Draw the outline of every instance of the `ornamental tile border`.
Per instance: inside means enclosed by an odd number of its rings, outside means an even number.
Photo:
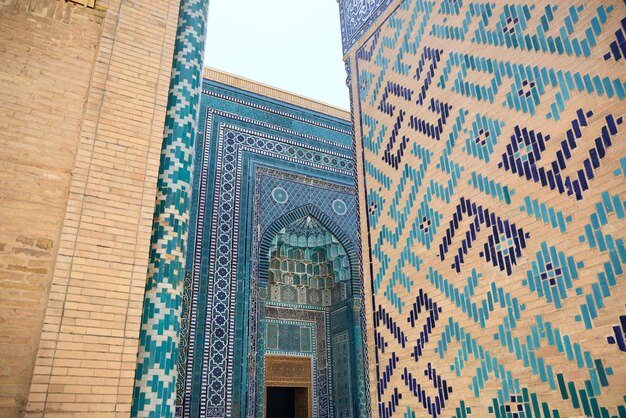
[[[220,416],[231,414],[233,345],[228,343],[235,340],[234,324],[241,319],[235,315],[234,290],[238,270],[225,259],[220,261],[216,254],[228,254],[227,259],[236,259],[239,236],[239,220],[235,214],[240,203],[243,172],[249,172],[249,167],[243,164],[242,158],[252,157],[248,164],[255,165],[254,161],[272,158],[274,164],[290,169],[304,170],[317,169],[328,171],[329,167],[312,160],[317,156],[326,155],[335,165],[345,160],[345,166],[331,169],[352,184],[354,176],[354,157],[333,150],[311,145],[223,122],[214,127],[216,117],[231,120],[314,141],[338,150],[351,148],[344,145],[311,135],[298,133],[288,129],[204,106],[207,110],[202,119],[206,121],[204,133],[200,136],[203,152],[202,157],[197,159],[202,175],[199,180],[199,196],[196,210],[201,214],[207,212],[209,171],[215,174],[215,190],[222,190],[228,182],[222,183],[224,176],[231,175],[235,180],[235,190],[229,190],[225,199],[215,199],[210,224],[214,239],[207,251],[210,255],[206,302],[206,324],[215,324],[215,320],[220,317],[226,318],[219,334],[206,325],[204,332],[206,339],[202,354],[203,360],[200,370],[201,386],[199,415],[204,416]],[[196,220],[196,231],[192,281],[188,290],[191,309],[189,316],[188,352],[180,357],[181,363],[193,358],[202,341],[197,339],[200,301],[198,295],[201,271],[199,267],[207,262],[203,257],[202,242],[208,231],[205,232],[205,216],[198,216]],[[188,362],[180,380],[185,382],[184,410],[185,416],[190,416],[194,369],[193,360]],[[262,149],[267,143],[295,150],[294,156],[300,149],[309,160],[305,163],[300,159],[278,154],[274,150]],[[346,191],[356,206],[355,188],[338,185],[334,187]],[[215,127],[217,130],[217,154],[213,155],[209,152]],[[232,224],[229,234],[217,234],[220,224]],[[226,382],[208,377],[218,369],[218,375],[228,376]],[[217,242],[227,243],[228,252],[217,251]],[[217,347],[229,347],[227,356],[214,356],[220,352]],[[309,184],[333,184],[326,181],[308,179]],[[217,271],[228,273],[216,280],[215,275]],[[334,128],[318,123],[313,124],[328,129]],[[352,135],[350,130],[333,130]],[[250,314],[254,315],[255,306],[249,306]],[[222,191],[213,195],[224,198]],[[219,95],[223,99],[232,99],[225,95]],[[238,99],[239,104],[250,104]],[[215,281],[220,281],[219,286],[214,287]],[[219,298],[229,293],[231,297]],[[350,241],[357,242],[359,252],[358,240],[354,238]],[[231,205],[225,211],[224,204]],[[330,375],[325,382],[332,381]],[[360,253],[355,259],[360,261]],[[282,173],[291,176],[295,173]],[[212,388],[207,387],[210,380]],[[254,105],[258,109],[264,106]],[[224,153],[224,147],[230,152]],[[357,345],[363,347],[363,341]]]

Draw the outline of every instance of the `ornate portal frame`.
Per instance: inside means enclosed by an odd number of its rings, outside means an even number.
[[[353,173],[354,161],[349,154],[350,146],[263,122],[253,130],[238,124],[253,124],[252,120],[206,106],[199,124],[206,126],[198,143],[199,149],[195,163],[202,174],[197,176],[198,197],[191,215],[194,219],[193,250],[187,268],[191,273],[185,282],[184,317],[181,326],[181,345],[178,406],[185,417],[257,416],[256,405],[263,405],[263,380],[255,376],[257,361],[257,326],[260,283],[267,283],[266,253],[261,238],[284,213],[274,213],[260,220],[254,204],[267,208],[255,195],[262,192],[257,182],[262,171],[267,179],[280,177],[281,182],[300,183],[294,191],[289,190],[289,210],[316,218],[339,239],[349,253],[350,259],[354,302],[349,310],[355,314],[346,316],[346,325],[354,336],[356,365],[351,378],[355,383],[359,416],[367,416],[369,390],[366,376],[365,325],[360,278],[360,248],[358,240],[358,218],[346,216],[358,203],[355,189],[349,180]],[[326,373],[325,381],[319,380],[319,388],[332,388],[333,374]],[[324,189],[324,196],[314,199],[302,190]],[[333,204],[338,198],[348,205],[348,211],[338,210]],[[344,134],[351,133],[332,126],[320,125],[324,128]],[[331,203],[327,206],[313,207],[323,200]],[[344,215],[340,228],[333,220]],[[333,416],[328,409],[319,418]],[[324,400],[317,392],[310,398]],[[278,136],[267,133],[268,129],[279,132]]]
[[[267,387],[283,387],[306,388],[307,392],[307,417],[312,417],[312,360],[310,357],[294,356],[283,356],[269,355],[265,357],[265,416],[267,416]]]
[[[267,290],[269,259],[269,249],[273,238],[279,230],[294,221],[305,216],[312,216],[331,232],[345,248],[350,262],[352,295],[350,310],[354,321],[350,331],[354,346],[354,354],[355,362],[353,376],[359,409],[358,416],[368,416],[365,407],[365,375],[363,341],[362,284],[360,278],[360,255],[356,247],[340,226],[335,223],[330,217],[313,204],[305,204],[281,216],[265,228],[254,228],[252,244],[252,270],[250,288],[255,290],[250,291],[248,326],[248,394],[248,409],[246,414],[249,418],[258,417],[259,411],[264,411],[265,407],[257,408],[260,404],[265,405],[265,382],[264,349],[259,330],[260,322],[264,316],[264,303],[261,293]],[[332,374],[328,366],[318,370],[320,381],[315,395],[324,395],[327,408],[318,407],[316,415],[321,418],[333,416],[333,393]],[[353,192],[351,188],[320,180],[261,167],[257,167],[255,181],[259,182],[261,175],[279,176],[297,182],[310,185],[314,184],[338,191]],[[254,225],[261,225],[260,212],[261,199],[258,194],[254,197]],[[326,366],[331,363],[330,353],[326,353]],[[262,188],[258,182],[254,192],[261,193]],[[328,330],[326,338],[330,342],[330,334]],[[328,391],[326,395],[322,394],[324,390]],[[331,327],[326,323],[327,330]]]

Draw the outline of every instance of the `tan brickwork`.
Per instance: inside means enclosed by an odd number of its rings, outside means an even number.
[[[25,412],[27,416],[129,416],[141,307],[145,279],[154,196],[179,1],[98,1],[94,9],[59,0],[6,0],[0,6],[0,138],[0,334],[0,416],[13,417]]]
[[[67,200],[71,176],[100,29],[102,13],[69,3],[53,1],[40,2],[4,1],[0,6],[0,152],[0,354],[0,416],[16,416],[25,406],[45,308]]]
[[[69,0],[75,3],[83,5],[89,7],[95,7],[95,0]]]
[[[491,1],[493,18],[470,17],[470,2],[404,0],[394,2],[346,55],[351,67],[358,155],[365,155],[358,163],[366,294],[367,308],[372,409],[377,417],[381,407],[394,411],[389,416],[435,417],[425,407],[437,397],[446,402],[437,417],[513,417],[519,402],[498,402],[499,411],[491,411],[507,378],[486,369],[486,363],[497,364],[519,382],[519,390],[510,390],[508,395],[531,396],[521,407],[527,416],[553,416],[556,409],[562,417],[621,416],[625,408],[626,353],[610,340],[626,330],[620,329],[620,316],[626,315],[623,265],[626,261],[618,252],[589,243],[588,230],[622,246],[626,238],[626,217],[611,205],[626,207],[625,134],[626,101],[597,88],[570,89],[558,119],[546,117],[565,85],[544,83],[546,92],[537,92],[536,112],[508,108],[506,93],[518,94],[515,78],[504,75],[492,101],[459,91],[463,81],[489,87],[495,76],[469,65],[465,71],[449,61],[452,52],[518,65],[554,69],[555,74],[576,73],[626,82],[625,60],[604,59],[626,13],[624,1],[528,1],[530,17],[524,31],[533,35],[547,6],[558,6],[546,36],[558,37],[572,5],[580,9],[571,38],[583,39],[593,31],[595,40],[587,57],[481,44],[472,40],[481,20],[488,30],[504,30],[496,24],[511,1]],[[561,175],[576,179],[585,159],[595,156],[593,176],[579,199],[499,167],[518,126],[551,136],[537,165],[549,170],[560,164]],[[460,198],[467,199],[530,234],[509,272],[480,254],[497,248],[487,240],[493,228],[480,222],[475,241],[464,252],[461,243],[475,218],[467,212],[454,230],[453,214],[460,213]],[[577,273],[558,306],[529,288],[528,279],[545,280],[532,270],[549,271],[542,245],[554,254],[552,274],[564,283],[564,273],[555,273],[555,267]],[[491,136],[497,135],[488,161],[467,149],[474,143],[481,143],[473,129],[477,114],[502,122],[500,134],[489,128]],[[453,106],[439,139],[408,126],[411,116],[436,125],[442,114],[428,108],[432,98]],[[564,162],[552,164],[580,109],[589,112],[576,148]],[[435,25],[462,26],[465,19],[470,22],[464,40],[433,35]],[[435,322],[432,305],[420,306],[413,327],[409,319],[420,290],[441,309]],[[608,133],[611,116],[617,125],[605,152],[592,151],[604,129]],[[605,287],[601,307],[593,290],[607,271],[615,273],[616,283]],[[599,362],[611,371],[599,385],[600,393],[589,389]],[[431,369],[453,389],[445,398],[425,371]],[[525,306],[514,324],[509,323],[511,297]],[[484,327],[470,315],[469,301],[488,314]],[[586,326],[582,306],[596,300],[597,315]],[[548,323],[573,345],[571,355],[549,331]],[[607,14],[601,33],[587,28],[602,15],[601,6]],[[563,229],[549,220],[549,208],[564,215]],[[408,386],[409,372],[426,395],[423,400]],[[433,67],[434,57],[421,57],[425,47],[440,51],[441,60]],[[545,207],[529,215],[525,200],[527,196]],[[451,227],[454,233],[442,260],[440,246]],[[372,309],[389,315],[374,328]],[[385,343],[375,358],[375,331],[379,332]],[[475,289],[468,291],[468,278],[474,270],[479,275]],[[486,176],[491,185],[478,187],[472,175]],[[428,246],[420,224],[435,230]],[[495,300],[492,286],[499,287],[509,301]],[[455,292],[444,288],[436,273],[457,291],[459,306],[454,302]],[[401,156],[399,164],[394,168],[384,151]],[[588,352],[588,358],[578,365],[575,351]],[[563,397],[558,381],[559,374],[566,383],[567,396]],[[464,255],[458,272],[453,267],[457,253]],[[461,168],[456,179],[447,169],[456,164]],[[497,186],[508,188],[508,197],[495,192]],[[407,338],[401,345],[394,333],[402,331]],[[449,73],[446,86],[440,84],[445,68]],[[413,90],[410,100],[403,96],[402,88]],[[419,93],[426,95],[423,106],[417,103]],[[423,351],[419,356],[414,355],[419,340]],[[467,112],[463,123],[457,119],[462,110]],[[501,331],[509,341],[493,337]],[[401,111],[406,112],[403,122],[397,122]],[[460,13],[444,13],[458,6]],[[531,365],[531,352],[539,362]],[[571,388],[575,388],[576,402],[572,400]],[[433,82],[424,82],[430,71]],[[534,409],[533,395],[541,411]],[[614,200],[607,207],[606,195]],[[397,355],[395,367],[388,364]],[[505,414],[506,405],[515,409]],[[481,302],[491,300],[493,308]]]

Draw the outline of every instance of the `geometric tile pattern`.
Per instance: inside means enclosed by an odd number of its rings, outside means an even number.
[[[318,306],[330,307],[341,303],[349,297],[351,272],[349,258],[344,249],[333,235],[315,219],[309,216],[298,220],[287,226],[276,235],[270,248],[270,254],[267,283],[260,284],[268,287],[266,300],[303,306],[310,304]]]
[[[610,50],[603,57],[605,61],[611,59],[618,61],[626,56],[626,17],[621,20],[621,28],[615,32],[615,40],[611,42],[609,46]]]
[[[267,321],[266,326],[266,348],[269,350],[276,350],[282,352],[289,352],[304,353],[313,351],[311,343],[312,333],[312,329],[310,325],[290,322],[277,322]]]
[[[591,10],[591,18],[587,24],[578,24],[582,14],[588,14],[591,5],[580,4],[569,7],[566,13],[560,13],[558,19],[556,15],[560,6],[549,4],[542,8],[534,4],[505,4],[500,14],[481,15],[488,18],[480,22],[474,34],[474,41],[478,44],[485,44],[523,50],[536,51],[558,55],[568,55],[590,57],[591,49],[596,46],[598,38],[602,33],[608,18],[614,10],[614,6],[599,5],[596,10]],[[531,22],[538,22],[534,26]]]
[[[553,303],[556,308],[561,308],[563,300],[567,298],[568,294],[568,290],[572,289],[574,279],[578,279],[578,270],[584,267],[583,263],[576,263],[572,257],[566,257],[563,252],[557,251],[555,247],[548,247],[545,242],[541,244],[541,251],[536,253],[536,261],[532,261],[532,270],[527,272],[527,279],[521,283],[527,285],[531,291],[536,292],[538,296],[544,297],[548,303]]]
[[[162,146],[147,279],[143,308],[131,417],[174,417],[175,407],[178,347],[180,331],[181,311],[191,196],[191,176],[196,128],[196,116],[199,108],[205,33],[209,0],[181,0],[165,126],[165,134]]]
[[[624,280],[626,263],[626,149],[623,143],[626,109],[626,72],[623,67],[626,2],[619,0],[597,2],[546,0],[486,2],[466,0],[396,0],[345,55],[352,68],[357,143],[363,169],[358,188],[370,228],[363,230],[364,276],[372,326],[368,332],[377,364],[371,366],[373,412],[381,417],[626,417],[623,358],[626,336]]]
[[[329,348],[327,322],[323,311],[303,310],[297,310],[282,306],[275,306],[267,305],[265,312],[265,321],[259,326],[266,329],[266,336],[271,336],[269,328],[273,325],[284,330],[290,326],[299,326],[300,330],[308,329],[310,337],[310,347],[308,354],[299,348],[289,347],[270,348],[271,343],[268,339],[262,342],[263,348],[257,353],[258,363],[257,373],[259,377],[264,376],[265,371],[264,354],[293,355],[311,357],[313,366],[312,393],[317,394],[313,400],[313,416],[328,416],[329,398],[332,396],[328,386],[331,369],[328,360],[331,354]],[[264,417],[264,399],[265,395],[264,378],[258,378],[258,389],[254,392],[256,399],[257,417]]]
[[[445,260],[454,238],[458,233],[459,224],[463,224],[465,217],[474,217],[471,222],[454,258],[451,268],[460,274],[461,268],[475,243],[483,226],[491,231],[483,245],[483,249],[478,255],[510,276],[517,261],[522,255],[522,251],[526,246],[526,240],[531,236],[507,220],[499,217],[485,208],[462,197],[460,202],[457,206],[444,237],[439,247],[439,255],[441,260]]]
[[[262,415],[264,410],[264,355],[268,352],[313,354],[317,343],[314,365],[316,403],[312,409],[315,417],[334,417],[332,358],[330,330],[325,324],[330,318],[330,310],[309,305],[305,308],[267,297],[270,247],[280,229],[310,215],[340,241],[350,261],[350,272],[343,274],[352,281],[351,298],[341,303],[359,303],[362,294],[358,276],[359,251],[357,235],[358,222],[353,215],[357,206],[354,184],[355,159],[349,122],[205,79],[199,118],[199,130],[194,163],[194,195],[191,210],[191,223],[187,267],[192,273],[189,295],[189,321],[186,350],[181,356],[178,402],[185,417],[233,417]],[[349,340],[353,372],[359,381],[364,379],[362,354],[362,328],[351,329]],[[295,323],[279,322],[288,319],[292,321],[323,321],[313,329],[300,326],[299,339],[288,337]],[[365,405],[364,383],[355,385],[351,380],[352,398]],[[269,324],[264,319],[267,314],[274,320]]]
[[[545,67],[511,63],[507,61],[488,58],[462,53],[450,52],[450,58],[442,74],[440,81],[440,87],[449,87],[452,92],[484,102],[493,104],[497,96],[502,97],[502,107],[532,115],[536,114],[540,108],[549,112],[544,114],[546,119],[560,120],[566,104],[572,98],[584,93],[599,97],[616,98],[622,101],[626,96],[626,84],[622,79],[609,76],[602,77],[588,73],[556,70]],[[485,84],[474,82],[473,79],[480,74],[487,79]],[[552,96],[545,93],[554,89],[559,90]],[[543,103],[543,98],[548,98],[547,102]],[[456,74],[455,78],[451,78],[451,74]]]
[[[348,331],[333,336],[332,342],[335,365],[333,369],[333,379],[335,386],[334,392],[337,396],[335,400],[336,415],[338,418],[343,417],[348,417],[352,416],[353,405],[352,400],[352,396],[350,386],[351,377],[350,362],[350,349]]]
[[[354,237],[353,245],[357,245],[356,234],[358,226],[355,218],[349,215],[357,210],[355,198],[345,199],[346,188],[334,187],[330,183],[306,184],[296,181],[292,181],[283,174],[278,176],[268,175],[260,175],[261,191],[259,198],[263,206],[264,214],[260,219],[261,231],[264,232],[271,225],[272,221],[308,202],[320,202],[319,209],[330,218],[334,220],[350,237]],[[278,203],[270,199],[270,192],[276,187],[283,187],[290,196],[284,203]],[[333,210],[332,201],[343,199],[348,207],[345,215],[339,215]],[[269,174],[269,170],[263,172]]]
[[[237,269],[238,245],[233,243],[233,231],[230,225],[240,217],[237,202],[241,200],[242,176],[243,159],[246,153],[255,154],[270,150],[276,155],[295,155],[288,160],[299,162],[302,166],[323,167],[330,173],[350,176],[352,161],[345,157],[323,157],[314,148],[304,149],[300,156],[293,141],[280,142],[270,137],[256,136],[229,128],[221,128],[218,141],[216,179],[222,190],[217,194],[213,210],[217,221],[215,225],[216,229],[210,236],[212,250],[209,254],[209,304],[212,308],[207,310],[209,317],[205,327],[209,340],[204,347],[207,353],[203,358],[206,369],[215,376],[205,392],[209,403],[216,406],[207,413],[212,416],[223,407],[217,405],[224,405],[228,409],[230,395],[226,388],[228,381],[215,378],[227,374],[229,355],[224,354],[233,348],[229,341],[233,339],[229,332],[235,319],[236,304],[233,278]],[[319,164],[316,157],[321,157]],[[328,162],[323,161],[328,158]]]
[[[606,338],[609,344],[616,344],[621,351],[626,351],[626,315],[619,316],[619,324],[613,327],[614,334]]]
[[[521,205],[519,210],[535,217],[535,219],[543,221],[543,223],[549,225],[553,228],[558,230],[563,233],[567,231],[567,224],[572,222],[573,217],[564,215],[562,211],[556,209],[536,199],[533,199],[529,196],[525,196],[523,205]]]
[[[607,150],[612,146],[624,117],[615,118],[612,114],[608,114],[601,129],[601,136],[594,139],[584,137],[585,130],[589,125],[587,118],[593,117],[593,112],[578,109],[576,119],[571,122],[571,126],[560,141],[561,146],[556,152],[554,161],[541,161],[550,137],[526,128],[515,127],[514,133],[499,166],[528,180],[533,181],[560,193],[565,193],[569,196],[575,196],[576,200],[582,200],[584,191],[588,190],[590,181],[595,177],[595,171],[600,167],[602,159],[607,155]],[[577,147],[586,142],[594,145],[587,150],[589,157],[582,161],[582,166],[571,176],[563,174],[564,169],[572,170],[568,163]]]
[[[272,234],[283,234],[282,228],[290,229],[293,224],[309,216],[320,220],[318,224],[330,225],[326,236],[337,234],[337,241],[343,242],[349,250],[338,249],[336,253],[338,257],[347,252],[350,259],[354,253],[349,246],[356,242],[356,227],[353,217],[348,214],[337,216],[330,205],[320,205],[320,203],[333,201],[332,196],[340,190],[351,194],[341,196],[350,208],[356,204],[351,188],[333,186],[332,183],[317,181],[273,170],[261,169],[257,173],[260,192],[255,198],[255,218],[260,221],[262,238],[259,247],[261,254],[273,252],[276,244]],[[335,390],[347,388],[350,399],[362,399],[364,394],[353,382],[352,376],[345,373],[335,373],[335,367],[356,371],[363,370],[355,360],[360,358],[354,347],[360,333],[348,332],[347,347],[336,347],[344,353],[350,353],[348,357],[337,356],[332,342],[336,332],[346,328],[348,319],[337,315],[335,310],[342,308],[344,313],[353,303],[349,298],[338,304],[334,300],[350,297],[350,288],[337,294],[332,293],[322,294],[318,300],[310,298],[315,294],[308,289],[309,303],[296,302],[276,302],[272,300],[273,286],[264,272],[271,270],[263,266],[267,263],[271,267],[271,259],[265,259],[261,256],[259,267],[258,281],[250,283],[252,288],[260,287],[263,300],[251,301],[256,310],[268,312],[283,307],[281,318],[287,318],[289,312],[297,312],[299,316],[316,314],[327,321],[334,316],[332,332],[325,324],[326,336],[318,339],[318,352],[313,365],[319,365],[318,381],[313,415],[317,417],[336,417],[340,410],[349,411],[348,417],[353,416],[354,405],[351,401],[347,410],[332,399],[346,397]],[[253,371],[248,371],[249,386],[256,384],[256,416],[263,417],[263,404],[264,384],[261,376],[265,353],[270,352],[260,337],[258,342],[251,341],[248,346],[248,351],[257,351],[257,375],[256,380],[252,377]],[[290,196],[287,202],[283,203],[272,202],[267,192],[277,185],[288,191]],[[351,272],[343,273],[344,280],[352,277],[351,290],[358,295],[361,295],[359,279],[355,280],[356,270],[350,262]],[[329,304],[332,298],[334,305],[329,308],[315,305]],[[333,255],[335,251],[331,247],[327,254]],[[264,327],[264,321],[260,320],[258,327]],[[346,236],[343,231],[354,233]],[[253,272],[257,271],[253,262]],[[260,240],[254,235],[255,242]],[[266,217],[271,217],[266,223]]]
[[[466,147],[465,149],[469,154],[488,162],[499,137],[501,133],[501,128],[505,123],[477,114],[475,120],[472,124],[472,130],[470,135],[466,141]]]
[[[602,192],[601,201],[594,205],[594,210],[590,213],[587,224],[584,224],[584,234],[579,236],[579,241],[586,244],[588,250],[595,250],[609,257],[597,274],[597,280],[591,284],[591,290],[586,292],[582,290],[577,291],[586,298],[580,306],[580,313],[574,318],[579,322],[583,322],[587,330],[593,328],[593,320],[597,318],[600,310],[606,307],[606,299],[615,294],[615,287],[620,276],[623,276],[626,262],[626,247],[623,238],[613,234],[613,228],[616,220],[621,220],[625,219],[626,200],[619,196],[613,195],[608,192]]]
[[[369,27],[375,19],[381,15],[392,0],[350,0],[340,2],[340,13],[343,47],[344,54],[358,39]]]

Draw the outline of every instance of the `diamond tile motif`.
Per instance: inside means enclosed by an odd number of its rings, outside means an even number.
[[[172,71],[176,76],[171,78],[165,124],[165,135],[162,146],[153,223],[148,274],[144,298],[132,403],[130,415],[134,417],[158,416],[173,417],[175,412],[177,367],[183,299],[183,284],[185,277],[185,253],[187,242],[191,194],[190,178],[192,167],[196,121],[186,115],[196,115],[199,107],[204,44],[209,0],[181,0]],[[94,5],[93,1],[84,4]]]
[[[368,227],[363,237],[365,290],[372,315],[375,365],[372,384],[373,416],[385,418],[440,417],[626,417],[626,401],[620,386],[626,379],[622,358],[626,337],[624,299],[626,208],[626,150],[621,140],[624,135],[626,1],[543,1],[403,0],[393,4],[372,26],[345,55],[350,68],[357,146],[364,177],[357,179]]]

